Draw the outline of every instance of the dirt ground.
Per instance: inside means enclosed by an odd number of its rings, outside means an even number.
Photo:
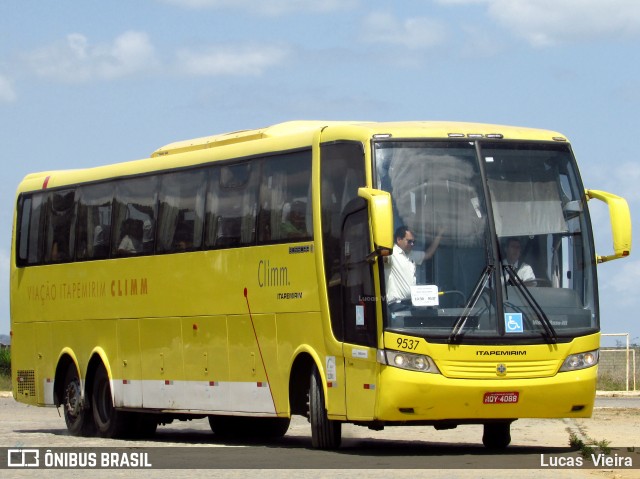
[[[572,432],[587,445],[591,440],[607,444],[612,450],[610,455],[620,454],[629,455],[632,448],[634,469],[614,467],[567,469],[456,469],[394,470],[394,478],[417,477],[443,478],[447,477],[480,478],[517,477],[521,479],[538,479],[542,477],[565,478],[640,479],[640,394],[628,400],[597,402],[592,418],[582,419],[521,419],[512,424],[512,449],[522,452],[503,457],[499,454],[486,456],[498,465],[506,458],[527,458],[538,454],[530,451],[559,451],[557,455],[565,455]],[[0,393],[0,446],[9,447],[23,446],[36,447],[143,447],[208,446],[214,452],[223,445],[214,443],[206,420],[174,424],[161,429],[161,439],[157,442],[72,437],[67,434],[64,421],[53,408],[35,408],[14,402],[9,393]],[[476,452],[481,447],[482,427],[474,425],[462,426],[453,430],[437,431],[430,427],[390,428],[380,432],[345,424],[343,431],[344,443],[356,453],[374,457],[375,448],[381,443],[397,448],[405,444],[419,443],[431,460],[483,460],[486,454]],[[337,460],[349,454],[308,451],[309,426],[305,419],[296,417],[287,435],[291,448],[246,448],[248,470],[216,472],[220,477],[237,477],[263,479],[264,474],[250,468],[251,460],[267,460],[271,457],[281,455],[285,461],[303,455],[322,455]],[[277,477],[315,478],[320,477],[353,477],[353,470],[331,470],[309,471],[292,469],[278,472]],[[172,477],[211,477],[211,470],[176,471],[172,471]],[[53,477],[88,477],[84,471],[50,471]],[[91,477],[128,477],[124,471],[92,471]],[[368,472],[369,477],[388,477],[389,472],[382,469]],[[7,477],[34,477],[27,471],[12,471]],[[411,460],[410,456],[397,455],[402,459]],[[276,471],[269,470],[269,477]]]

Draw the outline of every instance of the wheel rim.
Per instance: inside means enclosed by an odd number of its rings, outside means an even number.
[[[81,390],[79,382],[77,378],[75,378],[68,383],[65,392],[65,410],[70,418],[73,419],[77,418],[81,413],[82,409]]]

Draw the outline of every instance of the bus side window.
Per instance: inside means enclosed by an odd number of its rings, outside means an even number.
[[[105,183],[80,187],[78,191],[78,218],[76,258],[80,260],[91,259],[103,259],[108,257],[110,242],[112,205],[114,189],[114,183]]]
[[[311,166],[311,155],[310,151],[304,151],[271,158],[263,159],[264,163],[260,193],[260,209],[258,217],[259,243],[296,240],[300,241],[312,239],[311,207],[310,196]]]
[[[17,260],[19,266],[33,265],[38,264],[42,261],[43,253],[43,246],[44,222],[45,217],[43,205],[45,205],[46,195],[42,193],[22,196],[20,202],[20,217],[19,221],[20,229],[17,236],[19,242],[16,249],[18,256]]]
[[[346,206],[351,200],[358,197],[358,187],[366,184],[364,157],[364,151],[361,143],[348,141],[321,145],[321,214],[324,254],[324,264],[333,333],[338,340],[345,340],[345,319],[343,315],[342,288],[341,242],[343,213]]]
[[[45,237],[45,262],[64,262],[73,259],[74,248],[75,244],[75,227],[76,213],[75,190],[63,190],[51,193],[49,199],[47,210],[47,223]]]
[[[157,188],[158,180],[157,175],[137,178],[121,180],[116,184],[113,239],[111,247],[113,255],[150,254],[154,252],[156,211],[157,207]]]
[[[258,189],[259,162],[253,161],[213,168],[207,199],[207,225],[206,246],[213,248],[232,247],[255,244],[255,238]]]
[[[206,170],[163,174],[161,178],[161,184],[159,196],[159,206],[157,248],[158,253],[187,251],[200,248],[202,241],[204,211],[206,184]]]

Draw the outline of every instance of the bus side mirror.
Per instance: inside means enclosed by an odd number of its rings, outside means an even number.
[[[371,188],[363,187],[358,189],[358,196],[366,200],[368,204],[369,208],[371,231],[374,244],[374,250],[368,257],[368,261],[374,261],[377,257],[390,255],[392,251],[394,242],[393,233],[393,216],[391,196],[388,192]]]
[[[587,200],[594,199],[600,200],[608,205],[612,229],[614,255],[602,256],[596,255],[597,262],[600,263],[629,256],[631,251],[632,231],[630,212],[628,205],[625,199],[607,192],[596,190],[585,190]]]

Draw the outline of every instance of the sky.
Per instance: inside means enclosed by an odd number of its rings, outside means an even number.
[[[634,224],[640,224],[640,158],[628,140],[640,132],[640,3],[636,0],[333,0],[96,0],[43,2],[36,0],[4,0],[0,5],[0,159],[3,181],[0,196],[0,335],[9,333],[9,274],[11,231],[16,186],[27,173],[45,170],[83,168],[148,157],[156,148],[174,141],[225,132],[262,127],[288,120],[438,120],[471,121],[545,128],[561,132],[571,140],[586,187],[609,191],[628,199]],[[625,259],[599,265],[601,320],[603,333],[629,333],[632,342],[640,343],[640,251]],[[607,207],[590,202],[598,255],[613,251]]]

